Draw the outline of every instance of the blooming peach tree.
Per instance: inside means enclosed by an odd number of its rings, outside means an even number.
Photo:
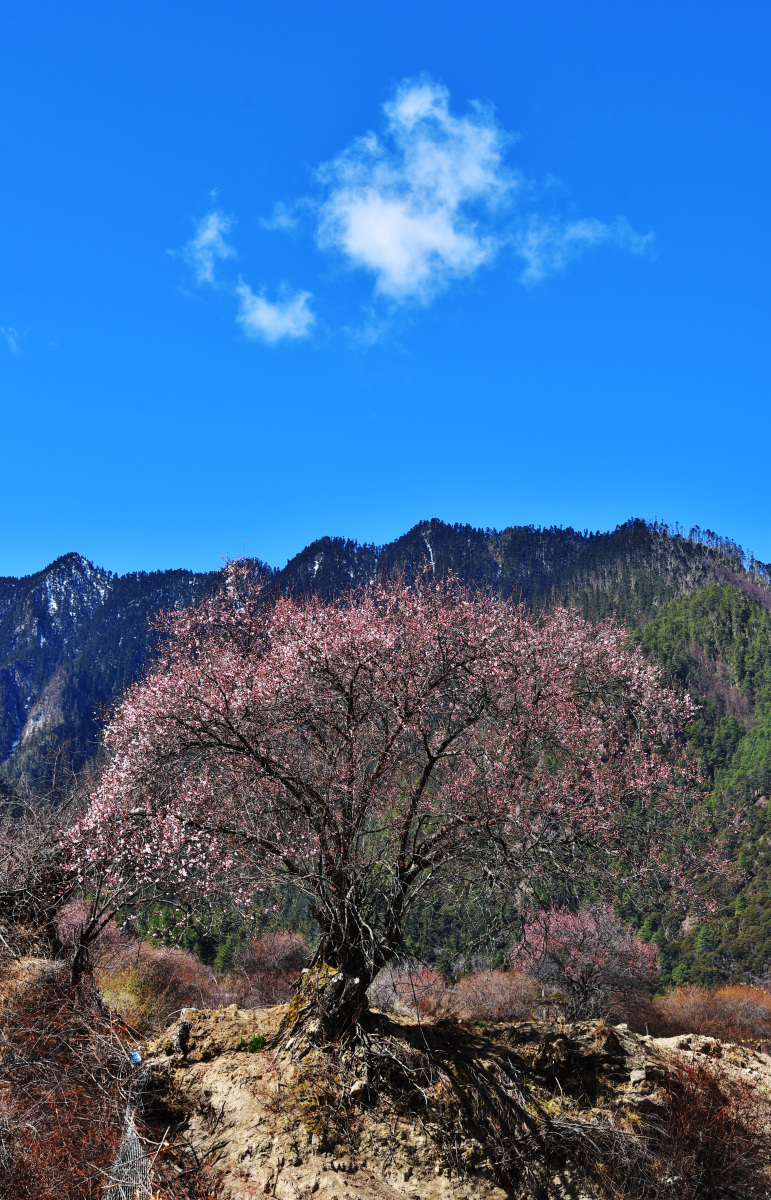
[[[638,938],[616,915],[611,905],[597,902],[576,912],[560,909],[540,912],[525,923],[519,941],[511,953],[511,966],[526,972],[546,986],[563,994],[571,1017],[604,1015],[611,1000],[652,992],[660,976],[656,948]]]
[[[560,607],[539,617],[510,601],[463,587],[455,580],[382,581],[326,604],[312,597],[264,596],[243,564],[232,564],[221,593],[160,620],[161,645],[155,665],[119,702],[104,736],[105,766],[76,837],[76,854],[109,863],[115,878],[162,890],[165,881],[200,897],[224,889],[246,911],[287,886],[306,894],[322,935],[315,961],[337,967],[335,990],[328,991],[323,1026],[328,1037],[358,1017],[374,975],[400,951],[406,918],[418,897],[468,863],[514,871],[523,895],[558,870],[591,869],[670,883],[683,868],[675,841],[686,845],[693,782],[680,759],[680,736],[692,706],[662,685],[657,672],[611,621],[594,626]]]

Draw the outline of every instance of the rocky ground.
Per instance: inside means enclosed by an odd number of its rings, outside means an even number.
[[[414,1082],[410,1090],[378,1087],[372,1053],[334,1055],[274,1040],[286,1008],[243,1010],[233,1007],[220,1010],[187,1010],[178,1024],[147,1049],[149,1116],[172,1126],[179,1171],[191,1154],[230,1200],[267,1195],[283,1200],[361,1200],[536,1197],[684,1194],[669,1162],[675,1153],[686,1167],[693,1133],[678,1131],[673,1097],[696,1080],[715,1077],[724,1096],[751,1098],[751,1121],[764,1120],[766,1097],[771,1096],[771,1057],[748,1047],[726,1045],[706,1037],[653,1038],[594,1021],[562,1026],[535,1022],[481,1027],[446,1020],[423,1022],[378,1016],[378,1063],[391,1056]],[[507,1125],[495,1100],[517,1111],[517,1120]],[[636,1191],[628,1183],[637,1171],[648,1181]],[[736,1195],[763,1195],[751,1189]]]

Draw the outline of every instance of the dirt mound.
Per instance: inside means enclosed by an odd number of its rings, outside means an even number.
[[[592,1197],[631,1195],[624,1184],[638,1172],[642,1181],[634,1195],[662,1196],[672,1192],[671,1161],[687,1168],[687,1135],[676,1146],[670,1131],[682,1080],[720,1079],[719,1097],[752,1096],[752,1121],[767,1123],[766,1099],[771,1093],[771,1057],[698,1035],[656,1039],[594,1021],[561,1027],[538,1023],[477,1027],[450,1021],[419,1022],[378,1017],[378,1039],[369,1055],[358,1049],[334,1055],[319,1049],[292,1055],[292,1044],[273,1041],[288,1009],[240,1010],[234,1006],[221,1011],[190,1010],[148,1050],[153,1105],[175,1128],[178,1145],[187,1146],[229,1200],[268,1195],[284,1200],[360,1200],[393,1197],[425,1198]],[[506,1106],[517,1115],[503,1137],[504,1115],[496,1128],[488,1113],[503,1114]],[[391,1056],[391,1088],[384,1089],[378,1063]],[[392,1085],[397,1078],[410,1081],[410,1088]],[[706,1194],[684,1189],[679,1196]],[[761,1195],[750,1189],[736,1195]]]

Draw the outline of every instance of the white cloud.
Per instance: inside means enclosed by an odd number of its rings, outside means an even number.
[[[270,302],[262,294],[256,295],[248,285],[241,281],[235,290],[239,300],[239,311],[236,319],[248,338],[274,343],[283,339],[297,339],[309,336],[310,330],[316,319],[308,304],[311,294],[302,290],[293,294],[286,293],[279,301]]]
[[[292,233],[298,229],[300,223],[297,213],[298,204],[290,206],[280,201],[274,205],[272,215],[268,218],[260,218],[260,224],[265,230]]]
[[[256,295],[242,279],[236,286],[224,284],[225,289],[238,297],[237,322],[249,338],[273,344],[283,339],[300,339],[308,336],[316,318],[308,304],[312,293],[301,291],[292,294],[285,288],[276,302],[268,301],[262,292]],[[235,249],[225,240],[235,223],[234,219],[214,209],[199,222],[194,236],[183,249],[182,256],[192,271],[199,285],[217,286],[216,267],[220,260],[238,258]],[[290,228],[291,214],[278,205],[274,214],[274,228]]]
[[[524,260],[525,266],[520,276],[522,283],[536,284],[552,273],[562,269],[586,249],[603,244],[615,246],[635,254],[644,254],[652,248],[653,234],[639,235],[623,217],[607,224],[593,218],[568,221],[535,217],[513,236],[514,251]]]
[[[8,349],[12,355],[17,356],[22,354],[21,339],[21,335],[19,331],[12,326],[0,327],[0,334],[5,341]]]
[[[346,267],[366,271],[374,281],[375,303],[364,307],[369,314],[363,329],[344,328],[353,338],[368,344],[385,336],[401,305],[428,303],[452,283],[467,278],[502,256],[519,260],[519,281],[528,287],[565,268],[589,248],[605,245],[640,255],[652,248],[653,234],[639,235],[623,217],[609,221],[561,216],[555,212],[553,178],[538,186],[507,165],[504,156],[515,137],[500,126],[491,108],[474,101],[463,117],[451,112],[448,88],[426,77],[404,81],[384,108],[383,133],[367,132],[314,172],[319,191],[286,204],[278,201],[269,217],[260,219],[262,229],[294,234],[313,221],[318,248],[335,254]],[[316,320],[309,291],[283,289],[275,301],[268,300],[262,286],[256,293],[245,281],[220,283],[217,269],[221,260],[238,258],[228,239],[235,219],[214,208],[199,224],[182,254],[199,284],[220,288],[238,297],[237,322],[248,337],[269,343],[308,337]]]
[[[363,268],[374,274],[376,292],[395,301],[415,300],[426,303],[452,280],[468,276],[493,259],[501,242],[489,217],[515,190],[518,179],[502,165],[503,150],[510,139],[487,110],[476,104],[470,115],[458,119],[450,112],[448,90],[430,79],[403,82],[393,101],[385,105],[387,124],[384,140],[370,132],[319,169],[318,177],[326,191],[318,212],[317,240],[321,248],[339,251],[350,266]]]
[[[217,261],[237,257],[235,249],[225,241],[225,237],[230,231],[235,223],[234,218],[215,210],[199,221],[194,237],[183,247],[182,256],[193,272],[198,283],[214,285],[215,281],[215,266]]]

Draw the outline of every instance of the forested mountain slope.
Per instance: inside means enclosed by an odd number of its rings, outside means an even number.
[[[763,603],[729,584],[713,584],[674,601],[642,631],[642,646],[662,661],[672,680],[688,690],[701,706],[689,733],[699,750],[718,812],[726,798],[738,804],[742,817],[731,842],[741,872],[728,888],[715,914],[675,945],[665,949],[675,967],[675,981],[708,984],[735,977],[771,978],[771,613]]]
[[[641,626],[663,611],[669,602],[708,584],[730,579],[733,585],[771,604],[768,567],[747,558],[735,543],[695,529],[688,534],[635,519],[607,534],[556,528],[513,527],[497,532],[433,520],[421,523],[389,545],[377,547],[339,538],[320,538],[276,571],[255,560],[254,565],[270,588],[292,592],[311,591],[325,598],[380,574],[429,568],[442,575],[450,569],[462,577],[540,607],[557,600],[576,606],[590,618],[614,612],[633,626]],[[219,584],[219,574],[174,570],[116,576],[72,552],[29,578],[0,578],[0,759],[6,779],[25,773],[33,780],[43,780],[51,745],[64,748],[73,766],[78,767],[96,748],[100,715],[146,664],[152,646],[148,623],[161,608],[185,606]]]
[[[556,528],[511,527],[501,531],[446,524],[436,519],[421,523],[385,547],[364,546],[339,538],[324,538],[310,545],[275,574],[275,585],[292,592],[311,590],[324,597],[353,584],[366,582],[380,572],[410,571],[427,565],[441,575],[451,570],[463,578],[539,607],[557,599],[593,617],[612,612],[631,624],[643,623],[678,595],[726,578],[771,604],[769,567],[745,555],[737,544],[696,528],[686,533],[636,519],[605,533]]]

